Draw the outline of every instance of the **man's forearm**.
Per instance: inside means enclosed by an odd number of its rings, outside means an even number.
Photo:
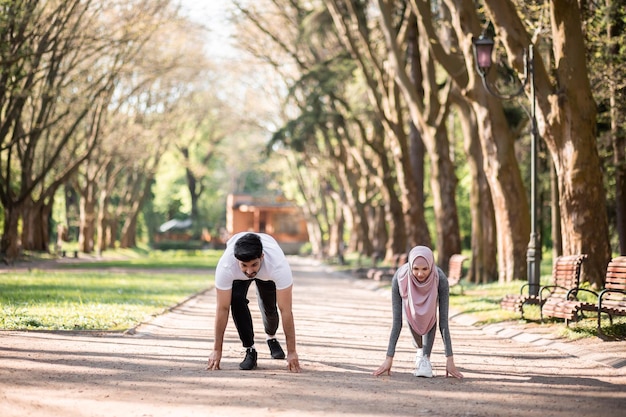
[[[216,314],[214,330],[215,335],[214,336],[214,350],[218,350],[221,351],[223,346],[224,337],[225,331],[227,325],[228,317],[228,310],[225,315],[223,312],[218,311]]]
[[[287,351],[290,352],[296,352],[296,343],[295,326],[293,316],[290,312],[287,314],[283,314],[282,320],[283,324],[283,331],[285,335]]]

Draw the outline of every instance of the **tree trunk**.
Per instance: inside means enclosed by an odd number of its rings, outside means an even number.
[[[20,211],[18,207],[12,206],[4,206],[4,224],[3,233],[0,242],[0,255],[5,263],[11,265],[18,258],[19,252],[18,226],[20,218],[19,215]]]
[[[368,256],[372,254],[373,250],[371,241],[369,237],[370,226],[366,209],[366,205],[361,201],[361,195],[365,194],[371,183],[369,178],[365,181],[365,185],[360,188],[359,183],[363,181],[358,168],[366,169],[360,166],[356,161],[348,160],[349,156],[353,154],[352,150],[344,148],[344,143],[349,141],[343,140],[336,146],[340,151],[337,170],[340,174],[338,179],[342,188],[342,199],[344,202],[343,209],[349,210],[351,214],[351,232],[358,241],[356,249],[359,253]],[[342,126],[344,132],[350,131],[344,126]],[[348,143],[354,143],[351,139]],[[347,216],[341,216],[345,220]],[[337,131],[337,137],[340,137]]]
[[[483,159],[476,122],[472,109],[464,98],[457,96],[455,101],[459,110],[461,128],[464,136],[464,146],[467,157],[467,162],[472,179],[470,191],[470,209],[472,221],[471,232],[471,242],[472,256],[467,278],[469,282],[480,283],[484,284],[498,280],[497,248],[496,225],[491,193],[483,168]]]
[[[413,124],[419,129],[431,162],[431,173],[430,182],[434,206],[437,231],[437,244],[438,264],[445,265],[452,254],[459,252],[461,248],[455,197],[456,181],[453,164],[450,159],[449,145],[444,120],[450,103],[440,101],[439,93],[427,38],[419,37],[417,42],[412,40],[408,51],[414,65],[421,65],[420,71],[412,67],[411,76],[405,71],[404,56],[400,51],[391,16],[391,8],[382,0],[378,0],[381,11],[381,27],[385,36],[389,61],[389,75],[393,76],[407,104]],[[407,167],[411,162],[408,157],[400,161]],[[416,39],[418,31],[408,31]],[[446,101],[448,97],[442,94]]]
[[[386,206],[383,204],[382,204],[371,207],[371,215],[373,227],[371,228],[372,232],[372,239],[374,251],[373,250],[372,256],[374,265],[379,261],[384,259],[386,250],[385,249],[386,242],[389,240],[389,232],[387,228],[387,221]]]
[[[96,224],[96,196],[97,188],[95,182],[89,178],[85,178],[86,183],[82,189],[80,194],[79,213],[80,224],[79,225],[79,235],[78,246],[80,251],[88,254],[93,252],[94,248]]]
[[[137,218],[134,214],[127,217],[123,225],[121,233],[120,242],[120,248],[134,248],[137,244],[136,240],[137,222]]]
[[[624,113],[626,95],[623,88],[623,83],[620,89],[620,77],[622,73],[612,59],[610,59],[607,72],[610,111],[610,135],[613,152],[613,162],[615,169],[615,195],[616,229],[620,255],[626,255],[626,131],[622,123],[626,117]],[[626,27],[624,20],[626,10],[617,8],[618,2],[607,0],[610,15],[607,19],[606,40],[608,47],[608,53],[619,57],[622,46],[620,40],[624,38]]]
[[[402,203],[398,197],[395,186],[397,182],[393,176],[389,174],[391,169],[386,158],[383,158],[383,165],[381,168],[383,179],[383,188],[381,191],[384,197],[386,204],[385,209],[388,234],[388,239],[386,247],[385,256],[385,260],[391,260],[395,254],[406,252],[407,240],[404,211]]]
[[[109,219],[108,213],[110,198],[108,190],[104,186],[100,191],[100,195],[98,201],[98,213],[96,225],[96,252],[100,255],[108,249],[108,234],[110,231],[108,224]]]
[[[367,210],[367,206],[358,200],[358,196],[352,196],[352,198],[348,200],[349,207],[352,211],[353,215],[352,224],[350,230],[353,235],[355,240],[353,248],[361,254],[368,256],[372,255],[374,248],[370,236],[371,223],[369,222],[369,218]],[[359,190],[356,190],[352,193],[357,194]],[[350,201],[354,202],[354,206]]]
[[[626,138],[623,134],[617,133],[618,129],[611,129],[616,132],[612,135],[613,157],[613,161],[615,168],[615,188],[616,230],[619,241],[619,254],[626,255],[626,161]],[[612,123],[614,123],[616,116],[612,116]]]
[[[198,178],[195,175],[191,168],[192,164],[188,147],[180,147],[179,149],[183,157],[184,162],[187,185],[191,200],[191,218],[194,222],[194,227],[196,226],[199,219],[199,214],[198,203],[200,195],[200,190]]]
[[[343,250],[344,248],[343,237],[345,221],[342,208],[343,206],[339,199],[335,199],[334,222],[330,225],[329,248],[328,255],[332,258],[336,258],[340,264],[343,264]]]
[[[483,95],[483,99],[472,105],[477,116],[483,154],[483,168],[490,186],[492,197],[497,229],[497,237],[499,273],[499,282],[509,282],[514,279],[526,279],[527,275],[526,253],[530,235],[530,211],[514,150],[514,141],[503,113],[501,103],[492,97],[487,97]],[[479,103],[483,100],[489,104],[485,107]]]
[[[116,243],[118,234],[119,224],[119,218],[115,215],[109,212],[109,220],[107,225],[108,231],[106,235],[108,244],[108,248],[112,249],[116,249]]]
[[[553,259],[563,255],[562,235],[561,226],[561,217],[559,196],[558,179],[553,164],[549,162],[550,170],[551,194],[551,228],[553,252]]]
[[[447,265],[451,256],[461,252],[461,243],[456,200],[456,194],[457,180],[453,164],[450,158],[450,145],[444,124],[435,132],[435,141],[436,150],[430,153],[431,167],[431,174],[430,182],[433,195],[433,200],[437,231],[437,251],[438,257],[437,264],[442,265]]]
[[[410,123],[409,144],[410,166],[411,174],[415,180],[416,187],[415,194],[412,199],[413,204],[419,208],[421,217],[414,220],[415,224],[420,225],[418,228],[421,234],[415,234],[415,241],[409,242],[409,246],[423,245],[432,248],[432,240],[424,214],[425,194],[424,190],[425,168],[425,159],[426,149],[420,133],[413,123]]]
[[[471,102],[477,122],[481,144],[483,160],[483,169],[490,186],[497,229],[497,245],[499,281],[504,282],[527,277],[526,255],[530,232],[530,216],[528,203],[514,150],[514,139],[504,114],[501,100],[490,95],[481,84],[474,66],[472,39],[475,34],[480,33],[481,25],[474,2],[470,0],[445,0],[448,7],[453,10],[451,22],[463,54],[464,61],[460,62],[456,54],[446,54],[439,44],[431,47],[438,60]],[[411,3],[420,11],[430,13],[424,2],[415,0]],[[432,27],[425,27],[426,31],[436,36]]]
[[[408,161],[415,186],[412,198],[412,203],[419,210],[411,221],[417,226],[416,231],[412,236],[409,246],[423,245],[432,248],[433,244],[424,213],[425,195],[424,189],[425,175],[425,163],[426,147],[420,130],[412,120],[409,124],[409,148],[408,146],[409,157]],[[423,81],[418,34],[415,14],[411,13],[407,36],[407,54],[409,66],[409,76],[411,81],[417,90],[421,92],[420,96],[423,97],[423,90],[421,86]]]
[[[22,218],[22,232],[21,237],[22,249],[27,250],[45,252],[49,252],[50,234],[50,216],[52,211],[53,199],[50,199],[50,203],[46,204],[41,201],[32,201],[29,196],[27,199],[28,203],[24,204]]]
[[[538,129],[548,148],[557,173],[563,237],[563,251],[564,255],[584,253],[588,255],[584,268],[583,279],[598,287],[603,284],[607,264],[611,256],[606,208],[606,199],[596,141],[596,106],[591,90],[586,62],[586,52],[579,6],[577,0],[555,0],[550,2],[552,37],[552,51],[556,68],[547,71],[539,53],[535,51],[533,61]],[[502,40],[506,48],[510,64],[520,72],[524,71],[522,58],[524,50],[529,50],[529,36],[511,0],[484,0],[495,27],[506,34]]]
[[[142,174],[134,179],[139,182],[143,181],[143,183],[136,184],[133,188],[136,191],[129,195],[131,204],[128,208],[127,214],[122,227],[120,241],[120,248],[133,248],[137,246],[137,222],[147,194],[152,184],[152,180],[151,176],[145,177]]]

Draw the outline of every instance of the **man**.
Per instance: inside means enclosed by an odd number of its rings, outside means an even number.
[[[248,304],[247,293],[250,285],[254,280],[268,345],[273,359],[285,359],[285,353],[275,336],[279,323],[278,307],[282,318],[287,350],[286,358],[288,369],[292,372],[300,372],[299,360],[296,351],[295,327],[292,310],[292,295],[293,279],[290,267],[282,250],[275,239],[265,233],[241,233],[234,235],[227,243],[227,248],[218,263],[215,276],[216,298],[216,308],[214,350],[208,358],[208,370],[219,370],[225,332],[230,309],[241,341],[246,351],[245,359],[238,366],[243,370],[251,370],[257,367],[257,353],[254,342],[254,335],[252,319]]]

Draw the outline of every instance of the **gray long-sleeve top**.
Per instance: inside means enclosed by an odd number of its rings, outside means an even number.
[[[445,349],[445,357],[452,356],[453,354],[448,322],[449,302],[449,285],[447,277],[439,267],[437,267],[439,276],[438,295],[438,319],[440,331],[442,336]],[[394,357],[396,346],[403,324],[403,312],[402,299],[399,291],[398,278],[398,272],[393,276],[392,283],[392,309],[393,319],[391,332],[388,345],[387,356]],[[434,327],[426,336],[424,342],[424,354],[430,355],[434,341]]]

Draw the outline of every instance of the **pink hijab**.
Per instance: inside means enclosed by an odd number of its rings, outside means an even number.
[[[407,271],[399,270],[398,281],[400,294],[402,298],[404,310],[409,324],[414,331],[420,335],[425,335],[436,324],[436,315],[438,296],[439,275],[434,260],[434,256],[431,250],[424,246],[416,246],[409,251],[408,262],[405,266]],[[425,259],[430,268],[430,274],[423,283],[419,282],[412,272],[412,267],[415,260],[420,257]]]

